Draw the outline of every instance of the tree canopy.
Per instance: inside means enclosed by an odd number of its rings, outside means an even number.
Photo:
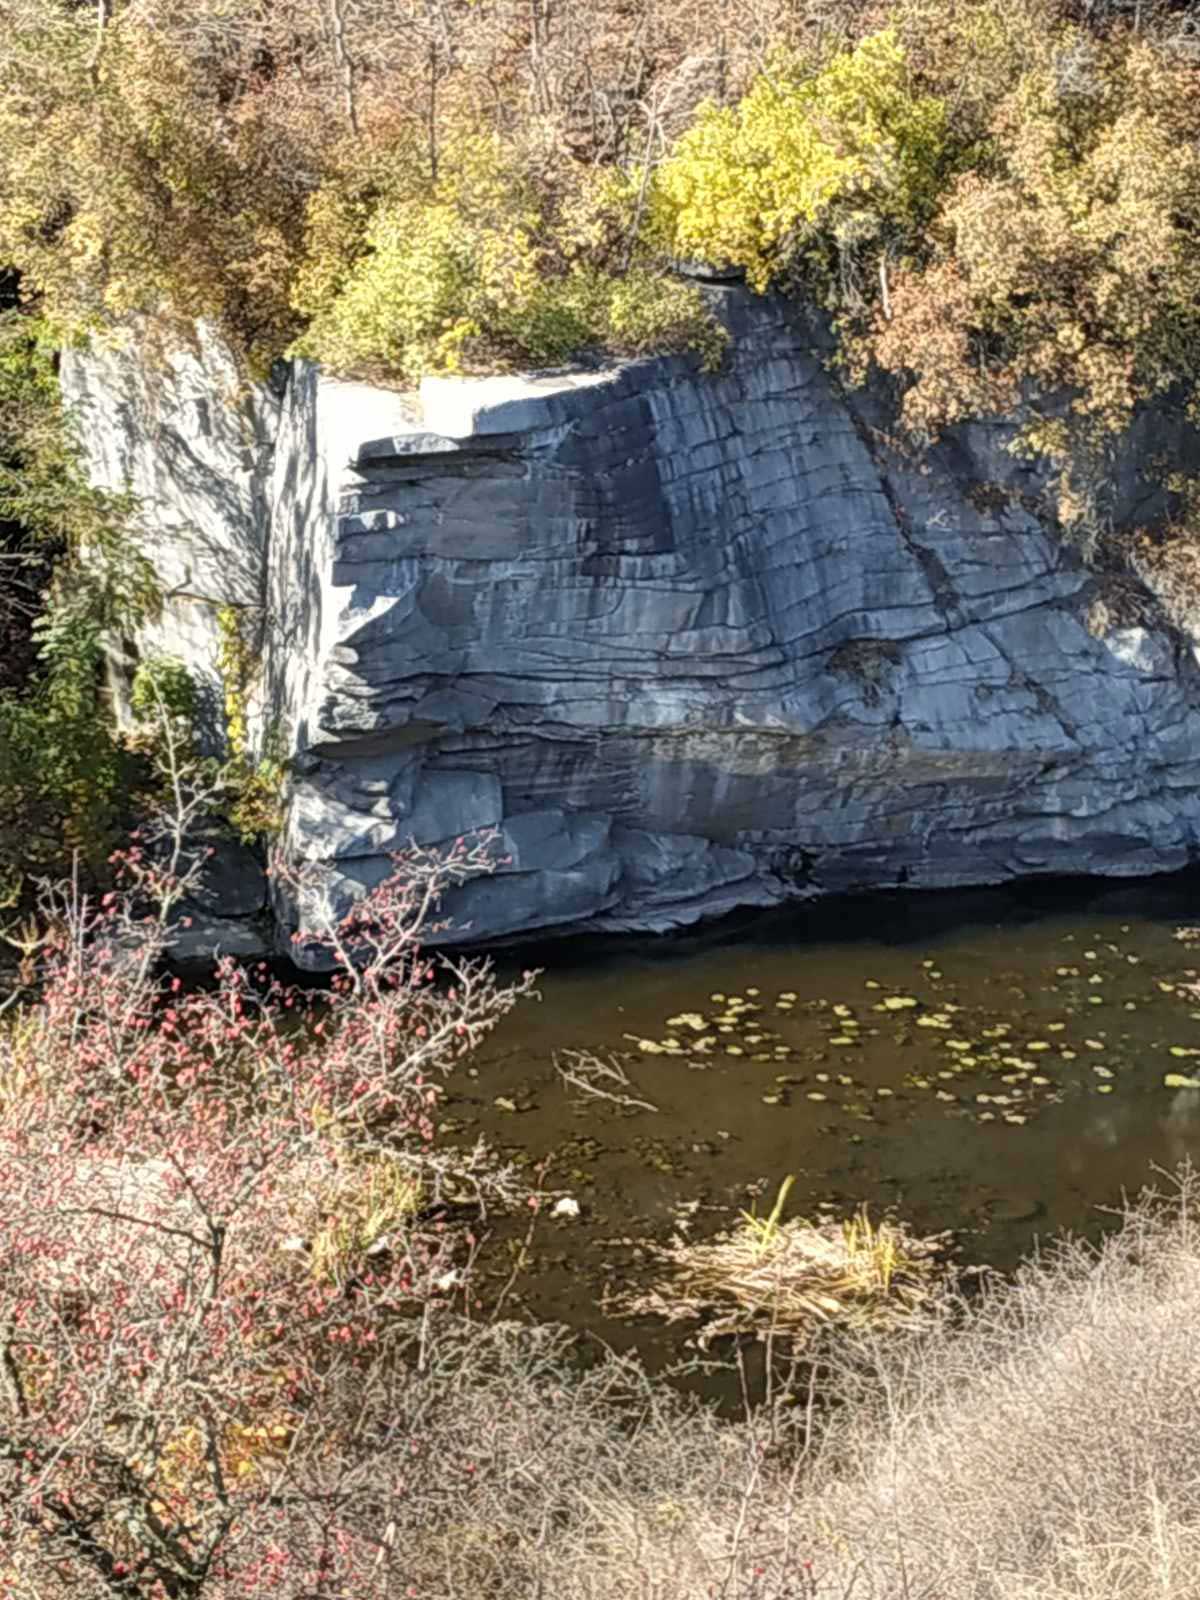
[[[0,0],[0,255],[54,339],[106,333],[132,314],[170,340],[204,316],[222,329],[252,375],[283,355],[308,355],[334,371],[407,387],[427,372],[481,372],[558,363],[584,354],[684,353],[716,366],[726,338],[702,290],[675,271],[683,260],[742,270],[752,289],[791,292],[833,318],[844,371],[855,382],[877,369],[896,381],[902,426],[918,444],[972,414],[1018,415],[1022,447],[1058,468],[1061,519],[1083,525],[1101,514],[1104,449],[1142,404],[1171,391],[1190,404],[1200,350],[1200,42],[1169,0],[1077,6],[1070,0],[741,0],[720,9],[709,0],[603,1],[586,11],[558,0],[199,0],[184,10],[163,0]]]

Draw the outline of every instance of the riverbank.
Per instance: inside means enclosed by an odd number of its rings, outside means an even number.
[[[790,1174],[789,1216],[897,1215],[922,1235],[954,1230],[963,1264],[1012,1269],[1040,1238],[1065,1230],[1096,1238],[1112,1223],[1103,1210],[1200,1146],[1200,1092],[1167,1086],[1167,1075],[1191,1070],[1187,1051],[1200,1049],[1200,1009],[1190,991],[1200,960],[1175,934],[1196,919],[1197,885],[1192,874],[1119,888],[1080,881],[964,894],[891,896],[782,913],[674,940],[520,951],[544,967],[538,1004],[520,1008],[447,1090],[440,1137],[464,1145],[482,1136],[540,1179],[552,1197],[572,1196],[579,1216],[544,1218],[533,1241],[533,1270],[518,1287],[533,1321],[562,1321],[663,1368],[680,1359],[682,1341],[695,1331],[618,1317],[608,1299],[647,1273],[653,1245],[719,1233],[756,1200],[761,1213]],[[621,1107],[567,1088],[555,1068],[573,1048],[617,1062],[643,1107]]]
[[[1142,1198],[1097,1251],[1081,1242],[1056,1244],[1008,1282],[997,1280],[918,1335],[844,1340],[829,1348],[818,1378],[823,1393],[846,1403],[814,1408],[788,1395],[735,1428],[653,1386],[614,1358],[573,1379],[548,1353],[536,1372],[514,1338],[501,1369],[461,1399],[446,1446],[450,1457],[472,1419],[478,1430],[468,1488],[455,1491],[452,1520],[471,1537],[448,1539],[443,1508],[428,1500],[408,1526],[421,1600],[461,1600],[484,1593],[502,1600],[645,1600],[850,1600],[850,1596],[935,1596],[942,1600],[1185,1600],[1200,1593],[1200,1401],[1194,1378],[1194,1331],[1200,1311],[1200,1233],[1196,1180],[1186,1173],[1167,1201]]]

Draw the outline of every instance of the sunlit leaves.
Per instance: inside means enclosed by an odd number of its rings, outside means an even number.
[[[724,341],[695,289],[668,278],[642,255],[627,264],[620,258],[623,235],[633,244],[633,198],[628,186],[596,184],[591,175],[562,162],[544,166],[497,138],[462,137],[444,150],[436,179],[415,169],[402,172],[372,198],[362,195],[354,178],[332,177],[310,201],[308,249],[297,283],[296,307],[312,320],[296,348],[336,370],[364,371],[414,382],[425,372],[451,373],[560,362],[590,347],[629,353],[692,349],[712,365],[719,358]]]
[[[752,286],[763,290],[795,264],[796,257],[822,233],[838,238],[875,239],[889,227],[911,225],[924,215],[937,191],[946,142],[946,112],[939,100],[911,92],[904,56],[891,32],[870,36],[819,69],[802,57],[779,55],[736,106],[703,108],[695,126],[683,135],[657,177],[655,191],[659,220],[678,255],[743,267]]]
[[[1078,469],[1130,420],[1137,405],[1175,385],[1190,386],[1200,374],[1200,96],[1195,69],[1171,60],[1148,44],[1122,39],[1102,44],[1066,29],[1043,40],[1039,58],[994,108],[990,138],[976,165],[949,189],[921,249],[893,281],[889,316],[881,308],[869,337],[856,352],[910,378],[903,414],[912,432],[926,436],[972,412],[1011,409],[1022,392],[1035,403],[1019,447],[1052,460],[1061,470],[1060,512],[1068,522],[1088,514],[1089,498]]]

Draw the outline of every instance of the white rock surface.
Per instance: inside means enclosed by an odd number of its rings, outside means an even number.
[[[1135,621],[1097,627],[1104,581],[1087,572],[1030,510],[1041,483],[1005,450],[1005,426],[974,424],[914,464],[888,450],[877,397],[839,394],[819,358],[823,342],[778,304],[731,288],[713,290],[736,336],[729,368],[713,378],[674,358],[527,379],[427,380],[418,402],[295,366],[280,402],[264,391],[230,401],[227,363],[210,341],[159,378],[153,407],[131,355],[68,356],[64,391],[83,412],[96,477],[143,492],[171,602],[155,642],[211,674],[209,632],[194,619],[223,600],[260,609],[263,641],[262,721],[282,724],[295,763],[286,838],[293,856],[329,862],[347,895],[385,875],[389,849],[496,826],[508,864],[494,877],[466,887],[449,908],[464,938],[519,936],[544,928],[666,929],[733,907],[834,890],[995,882],[1028,873],[1090,872],[1130,876],[1184,865],[1200,838],[1200,671],[1189,645],[1163,626],[1149,597]],[[1130,439],[1117,496],[1123,517],[1153,513],[1135,470],[1145,433]],[[1181,462],[1190,443],[1157,418],[1152,443]]]

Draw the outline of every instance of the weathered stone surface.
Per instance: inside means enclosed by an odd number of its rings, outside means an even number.
[[[839,394],[821,362],[821,340],[775,303],[730,286],[712,289],[736,336],[728,370],[708,378],[676,359],[529,378],[426,381],[419,402],[296,367],[279,406],[262,397],[250,456],[224,424],[195,440],[197,371],[165,385],[159,426],[189,446],[162,456],[146,413],[121,409],[129,378],[117,358],[73,358],[63,375],[70,397],[94,405],[97,473],[111,480],[118,465],[153,486],[168,573],[184,562],[182,529],[197,521],[218,558],[211,566],[264,597],[263,719],[284,726],[296,767],[285,840],[294,856],[328,862],[340,894],[380,881],[392,849],[494,827],[505,864],[494,878],[467,886],[448,909],[470,938],[513,936],[549,927],[663,930],[730,907],[834,890],[994,882],[1025,873],[1084,872],[1129,876],[1183,865],[1200,840],[1200,673],[1189,644],[1154,620],[1119,626],[1097,601],[1102,586],[1029,510],[1040,484],[1032,469],[1003,450],[1012,430],[1001,422],[967,427],[916,463],[888,449],[879,397]],[[1121,466],[1121,512],[1143,517],[1151,506],[1131,459]],[[166,641],[193,662],[203,655],[197,636],[181,627]]]
[[[202,327],[192,348],[149,358],[131,329],[122,347],[63,351],[61,366],[62,391],[77,420],[96,483],[117,491],[132,486],[141,500],[146,543],[160,577],[164,598],[161,618],[148,626],[137,643],[143,657],[162,652],[178,655],[192,666],[218,742],[217,613],[226,605],[257,618],[261,613],[267,574],[267,535],[271,520],[269,490],[279,405],[269,388],[247,390],[226,350]]]
[[[255,852],[218,823],[212,823],[198,832],[197,841],[208,853],[202,865],[199,883],[192,898],[201,910],[214,916],[228,918],[254,918],[266,909],[266,878],[262,864]]]
[[[260,923],[237,917],[212,916],[187,906],[177,925],[173,928],[167,954],[171,961],[180,966],[196,966],[209,967],[218,957],[229,956],[244,960],[262,957],[273,953],[273,942],[268,929]]]

